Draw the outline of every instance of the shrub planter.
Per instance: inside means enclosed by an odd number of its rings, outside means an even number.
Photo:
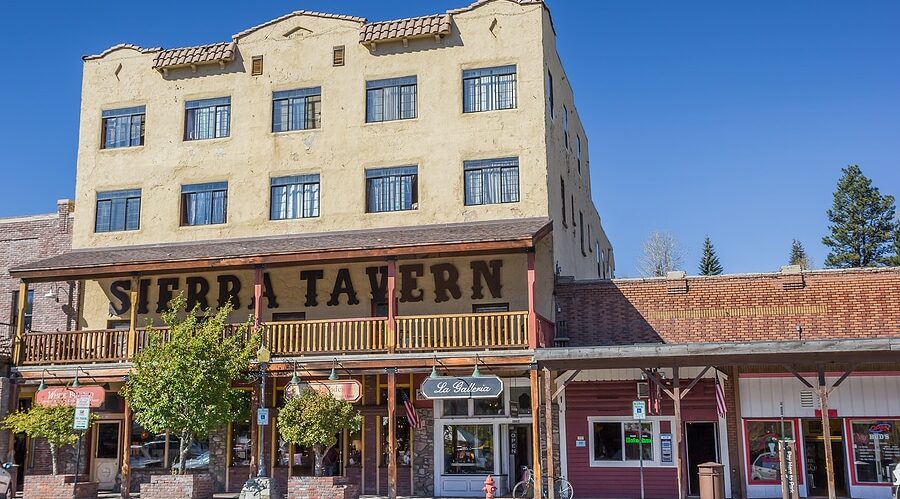
[[[30,499],[58,499],[62,498],[89,499],[96,499],[98,495],[98,483],[86,481],[86,477],[80,476],[77,485],[75,481],[75,475],[25,475],[24,480],[24,486],[23,497]]]
[[[211,499],[214,492],[214,481],[212,475],[208,474],[169,475],[154,475],[150,477],[150,482],[141,484],[140,491],[141,499]]]
[[[293,477],[288,480],[288,490],[287,499],[358,499],[360,494],[358,487],[354,484],[347,483],[346,478],[340,477]]]

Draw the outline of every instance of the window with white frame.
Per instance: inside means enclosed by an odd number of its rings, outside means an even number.
[[[467,70],[463,71],[463,112],[467,113],[516,108],[516,65],[507,66]]]
[[[647,462],[657,462],[656,449],[658,438],[658,423],[654,421],[617,421],[597,419],[590,419],[591,452],[590,457],[592,466],[601,466],[618,463],[632,463],[637,464],[641,459],[643,453],[643,460]]]
[[[505,403],[505,394],[494,398],[472,399],[447,399],[442,401],[441,415],[444,417],[479,417],[502,416],[506,414]]]
[[[146,113],[145,106],[136,106],[136,107],[108,110],[102,112],[102,129],[101,148],[106,149],[139,146],[144,144],[145,115]]]
[[[321,87],[312,87],[285,91],[273,92],[273,99],[272,132],[279,132],[321,128]]]
[[[416,104],[417,98],[417,76],[411,76],[406,77],[366,81],[366,122],[380,122],[416,118],[417,114]]]
[[[519,202],[519,171],[518,158],[497,158],[464,162],[465,179],[465,205],[475,205]]]
[[[230,97],[215,98],[187,101],[185,105],[185,130],[184,141],[229,137],[230,133]]]
[[[270,219],[277,220],[319,217],[320,174],[302,175],[271,178],[271,208]]]

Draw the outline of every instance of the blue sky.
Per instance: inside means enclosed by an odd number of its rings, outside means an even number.
[[[594,199],[616,251],[619,276],[634,276],[642,241],[652,229],[674,232],[685,248],[686,271],[695,274],[703,237],[710,235],[727,272],[772,271],[785,263],[793,237],[802,240],[818,267],[827,253],[820,241],[828,227],[825,213],[842,166],[856,162],[884,193],[900,194],[900,2],[893,0],[840,1],[828,0],[765,0],[749,2],[642,0],[594,1],[550,0],[560,52],[576,94],[576,105],[586,126],[590,149]],[[7,4],[4,49],[6,73],[0,87],[7,100],[0,110],[0,164],[0,217],[54,211],[56,199],[73,196],[80,92],[81,57],[121,42],[170,47],[223,41],[244,28],[297,9],[347,13],[375,20],[433,13],[465,5],[469,0],[415,2],[394,0],[236,2],[226,0],[164,1],[93,8],[93,2],[59,2],[50,7],[35,1]]]

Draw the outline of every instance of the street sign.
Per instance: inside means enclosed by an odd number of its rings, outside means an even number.
[[[265,426],[269,424],[269,408],[259,408],[257,412],[257,424],[261,426]]]
[[[646,402],[642,400],[633,401],[633,419],[638,420],[646,420]]]
[[[89,407],[76,407],[75,412],[74,418],[73,429],[78,430],[87,430],[88,428],[90,416],[90,411]]]
[[[426,377],[421,386],[421,391],[424,398],[432,400],[439,399],[486,399],[499,397],[503,391],[503,382],[498,376],[459,377],[447,376]]]

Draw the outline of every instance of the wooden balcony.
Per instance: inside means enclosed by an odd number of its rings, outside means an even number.
[[[393,330],[388,318],[374,318],[263,323],[261,330],[273,357],[291,357],[307,355],[331,355],[396,352],[401,353],[420,353],[436,351],[455,351],[512,350],[529,348],[528,312],[517,312],[420,316],[400,316],[395,319]],[[129,342],[134,345],[132,350],[139,351],[149,344],[151,334],[168,335],[167,328],[153,329],[136,329],[132,339],[130,330],[124,329],[60,332],[27,332],[22,339],[21,365],[35,365],[123,362],[129,360]],[[222,334],[232,334],[237,326],[228,326]],[[544,330],[543,321],[539,318],[539,329]]]

